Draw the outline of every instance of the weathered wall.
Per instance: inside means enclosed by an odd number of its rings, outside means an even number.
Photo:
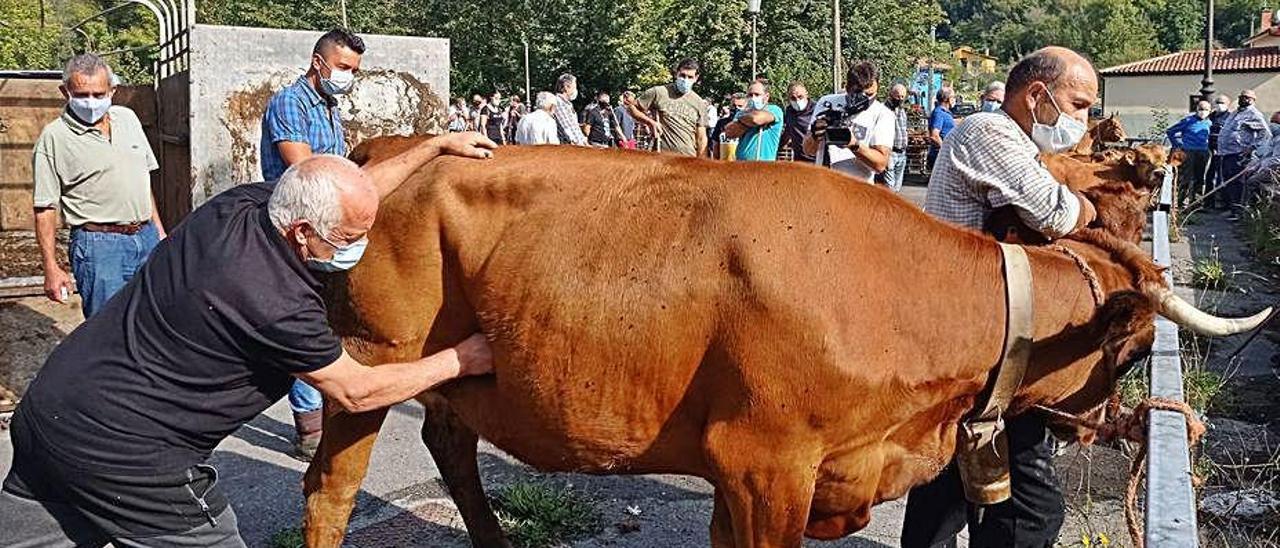
[[[197,25],[191,33],[190,105],[191,200],[194,207],[232,185],[260,180],[259,147],[261,118],[270,95],[297,79],[305,70],[320,32]],[[353,92],[340,101],[348,145],[374,135],[418,133],[443,129],[449,85],[449,43],[447,39],[376,35],[361,35],[367,46]]]
[[[32,200],[33,196],[32,149],[44,127],[60,115],[66,104],[58,88],[61,82],[56,79],[0,79],[0,230],[32,230]],[[113,100],[115,104],[127,106],[135,111],[143,125],[154,151],[159,154],[156,127],[155,94],[150,86],[122,86],[117,89]],[[152,172],[152,189],[159,188],[159,173]]]
[[[1150,129],[1154,122],[1151,108],[1164,109],[1170,113],[1169,122],[1173,124],[1188,113],[1189,94],[1198,93],[1201,86],[1201,75],[1196,74],[1180,75],[1134,76],[1111,76],[1104,79],[1105,114],[1118,113],[1129,136],[1136,136]],[[1267,115],[1280,108],[1280,73],[1228,73],[1214,75],[1215,89],[1231,97],[1233,104],[1240,91],[1253,88],[1258,95],[1258,108]]]

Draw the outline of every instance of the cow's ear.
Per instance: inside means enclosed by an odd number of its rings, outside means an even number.
[[[1171,154],[1167,163],[1168,167],[1176,167],[1182,164],[1185,160],[1185,152],[1181,149],[1177,149]]]
[[[1122,152],[1121,160],[1125,165],[1132,166],[1136,165],[1137,155],[1137,151],[1133,149],[1127,149]]]
[[[1127,291],[1110,296],[1099,312],[1104,324],[1102,328],[1104,333],[1102,346],[1104,362],[1117,378],[1122,375],[1135,363],[1149,354],[1154,338],[1154,329],[1155,307],[1149,298],[1137,292]]]

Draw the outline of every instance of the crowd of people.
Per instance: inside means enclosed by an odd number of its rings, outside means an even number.
[[[1194,111],[1168,128],[1166,134],[1172,148],[1183,152],[1183,161],[1179,173],[1178,199],[1180,204],[1187,204],[1224,185],[1221,193],[1213,193],[1205,199],[1210,207],[1242,209],[1262,187],[1273,187],[1280,182],[1280,110],[1268,117],[1258,109],[1256,91],[1247,88],[1239,93],[1234,111],[1229,97],[1223,93],[1215,96],[1212,103],[1202,100],[1198,102]]]
[[[13,464],[0,495],[0,515],[18,516],[11,539],[67,544],[139,546],[243,546],[233,513],[207,459],[218,442],[286,395],[294,413],[298,457],[311,458],[321,435],[324,400],[353,413],[386,407],[459,376],[488,374],[493,360],[484,337],[476,334],[450,349],[409,362],[364,368],[347,353],[329,324],[316,273],[346,271],[361,261],[380,202],[426,162],[442,154],[488,159],[492,147],[507,143],[636,148],[643,133],[659,153],[774,162],[787,149],[793,161],[810,162],[899,190],[907,145],[906,87],[893,84],[881,98],[880,72],[873,61],[850,62],[843,90],[813,100],[803,84],[791,83],[776,105],[769,81],[752,80],[718,109],[697,95],[700,65],[688,58],[673,66],[670,82],[634,93],[601,91],[579,112],[577,78],[563,73],[527,107],[518,96],[492,95],[453,100],[447,118],[452,134],[423,142],[392,160],[363,169],[348,161],[337,98],[351,90],[366,47],[360,38],[339,28],[318,39],[304,73],[269,99],[262,120],[261,163],[265,183],[237,185],[201,206],[167,236],[150,193],[149,173],[158,166],[135,114],[110,102],[115,87],[107,64],[94,55],[76,56],[62,75],[67,108],[41,135],[34,152],[36,227],[45,264],[45,291],[52,300],[65,301],[72,282],[57,264],[54,238],[59,212],[71,226],[71,265],[87,319],[52,353],[12,418]],[[978,230],[993,208],[1010,204],[1029,228],[1053,239],[1086,228],[1097,214],[1087,198],[1053,179],[1038,155],[1065,152],[1083,138],[1098,89],[1094,67],[1075,51],[1048,47],[1027,56],[982,94],[982,110],[957,123],[951,111],[956,93],[942,88],[929,123],[931,171],[924,211],[942,221]],[[978,511],[966,501],[955,465],[910,493],[901,543],[911,547],[953,546],[958,532],[968,525],[972,544],[986,546],[1050,546],[1057,540],[1065,507],[1051,464],[1054,443],[1042,416],[1024,413],[1007,422],[1012,499]],[[1224,95],[1169,128],[1169,139],[1188,156],[1186,193],[1200,192],[1206,180],[1280,175],[1280,114],[1263,117],[1252,90],[1244,90],[1233,113]],[[1248,191],[1238,184],[1229,199],[1242,203]]]

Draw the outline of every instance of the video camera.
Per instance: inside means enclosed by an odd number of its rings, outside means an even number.
[[[826,140],[827,144],[841,147],[848,146],[852,140],[852,134],[851,129],[843,125],[846,120],[868,109],[873,99],[863,93],[855,93],[850,96],[854,102],[840,106],[828,101],[821,104],[822,110],[820,118],[826,122]]]

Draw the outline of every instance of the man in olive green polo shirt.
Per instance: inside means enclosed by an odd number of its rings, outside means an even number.
[[[73,56],[64,69],[61,90],[69,104],[60,117],[44,128],[33,153],[35,227],[45,275],[44,289],[48,298],[63,303],[72,289],[71,278],[57,263],[55,249],[59,207],[71,231],[69,255],[76,288],[80,292],[84,317],[90,317],[130,280],[165,233],[151,192],[149,172],[159,167],[136,114],[126,107],[110,104],[115,89],[110,68],[95,54]]]

